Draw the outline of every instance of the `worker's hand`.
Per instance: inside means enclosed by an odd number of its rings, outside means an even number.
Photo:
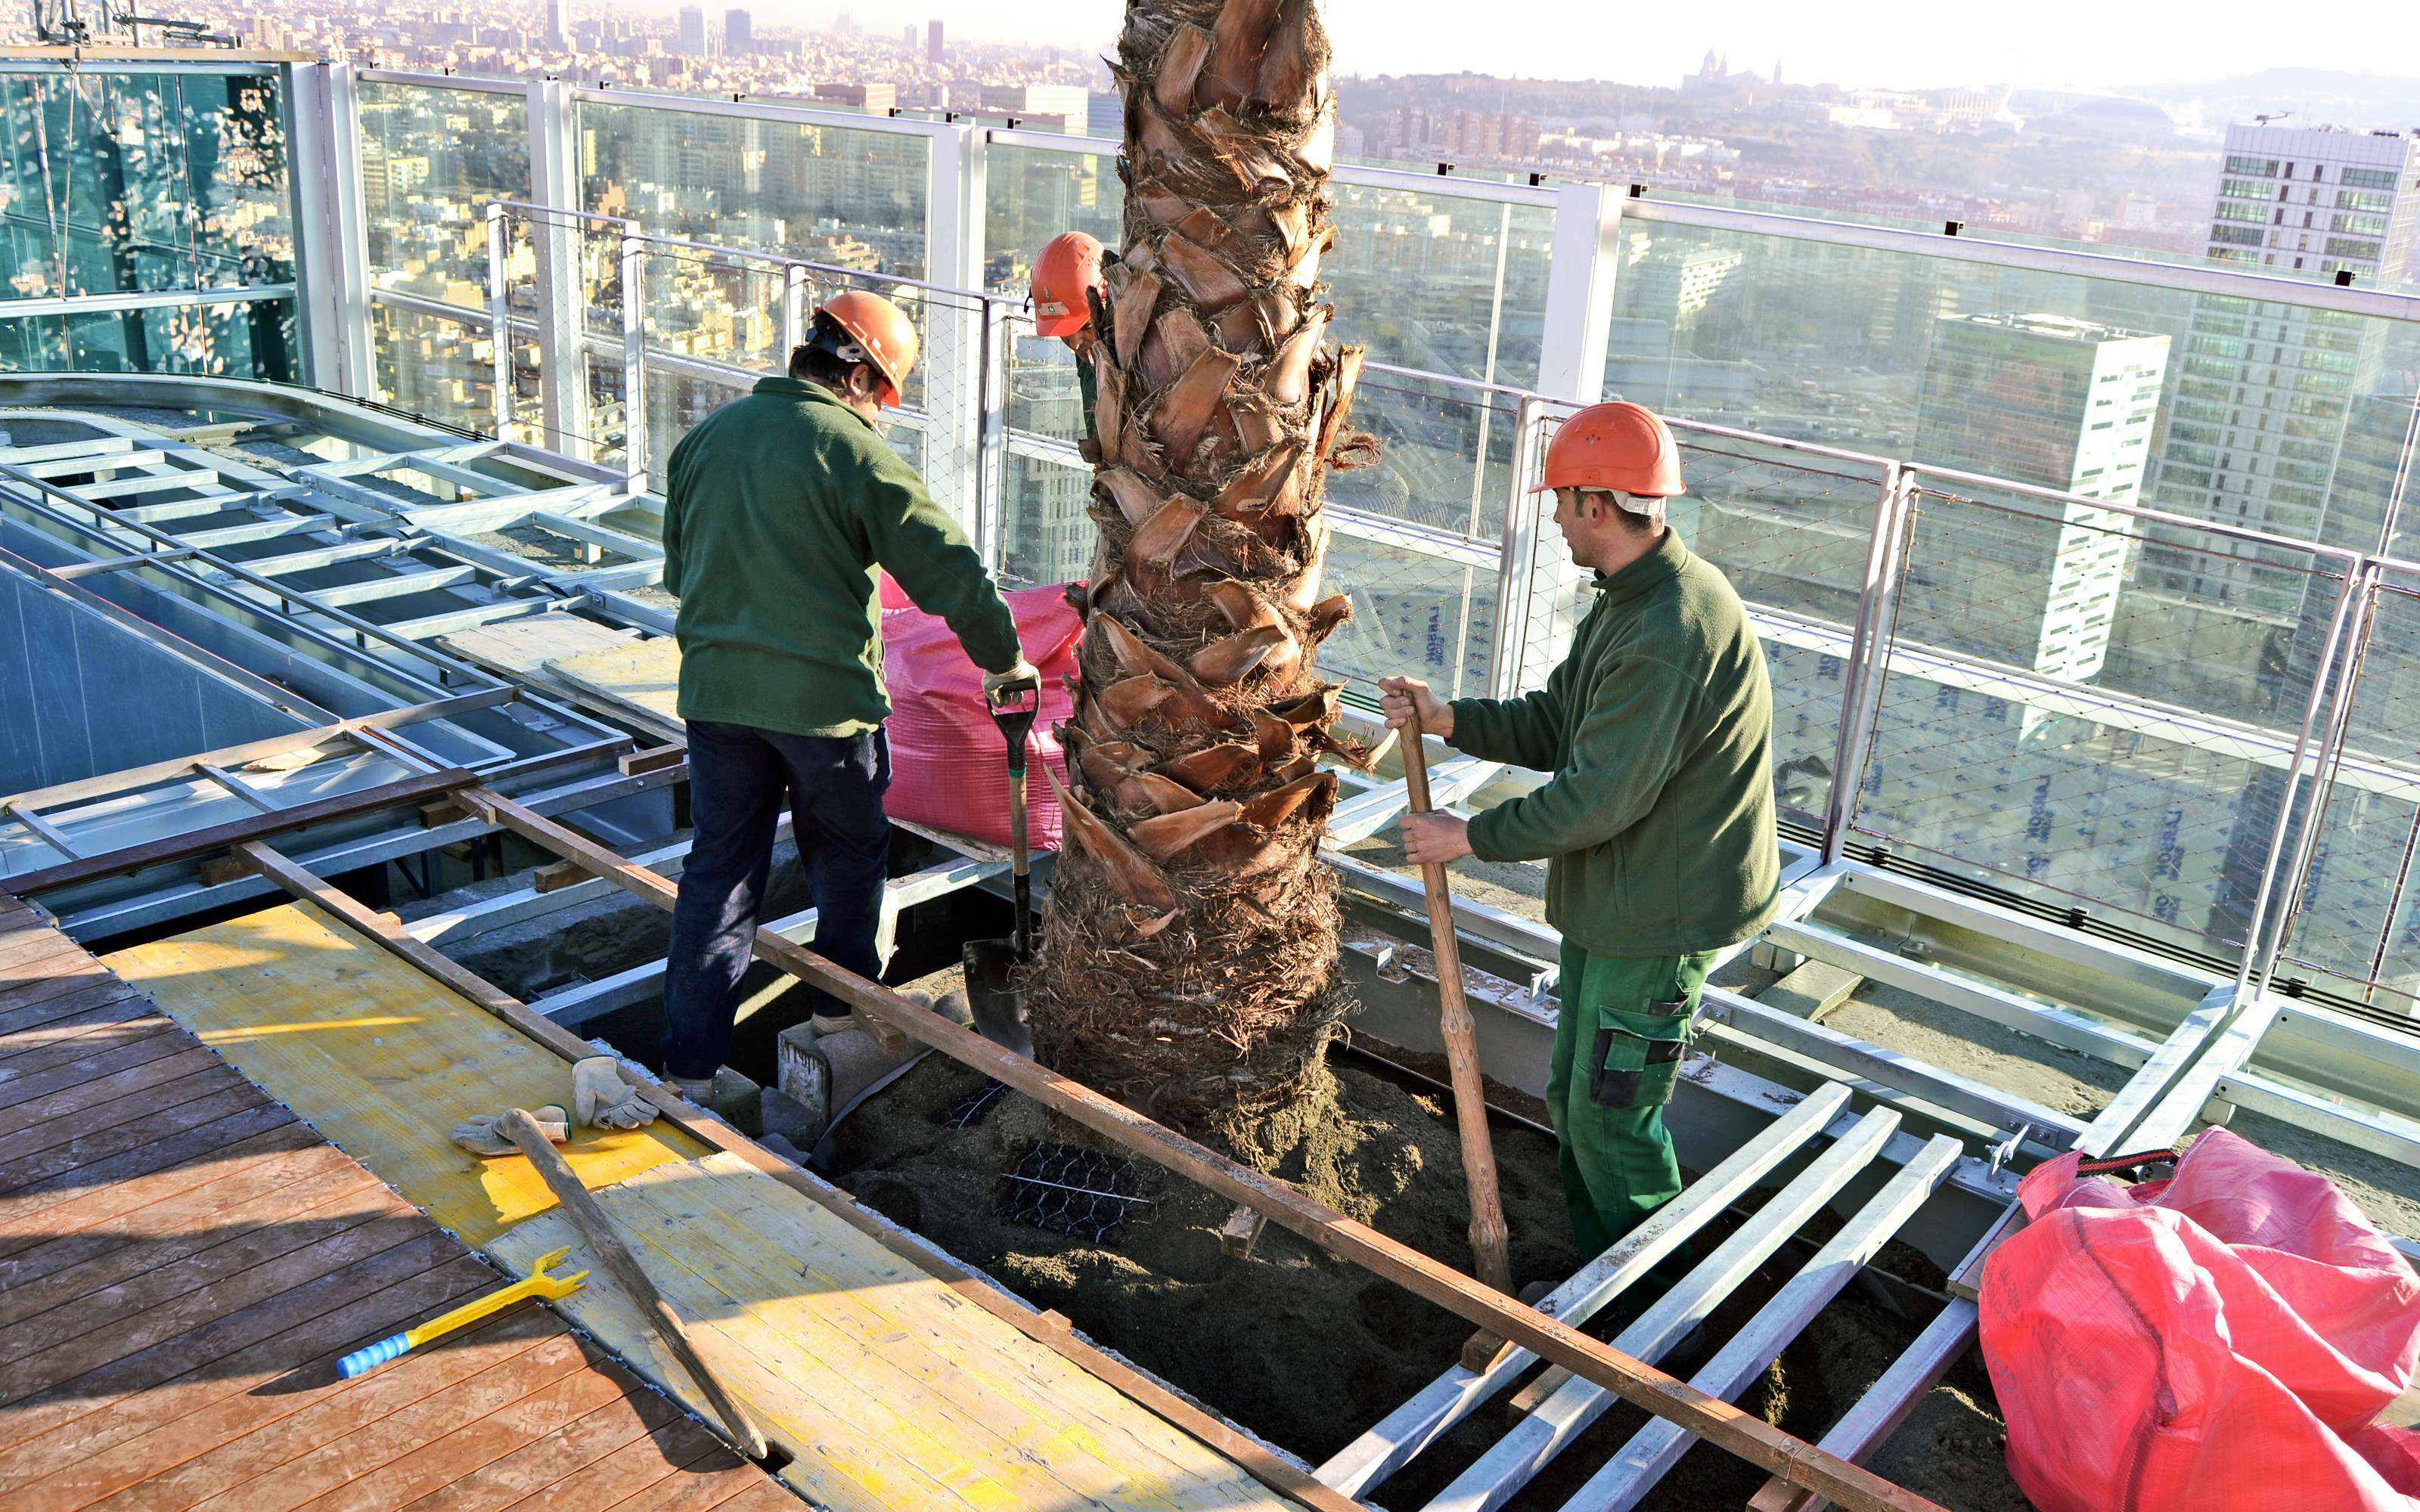
[[[1000,688],[1024,683],[1032,683],[1038,689],[1040,678],[1038,671],[1020,656],[1015,667],[1004,672],[987,673],[983,680],[982,688],[987,701]]]
[[[658,1113],[625,1078],[615,1057],[599,1055],[574,1062],[574,1103],[580,1124],[623,1130],[639,1127],[653,1121]]]
[[[1434,813],[1406,814],[1400,820],[1406,859],[1415,864],[1444,863],[1474,855],[1467,838],[1467,823],[1452,814]]]
[[[1382,696],[1380,707],[1389,729],[1402,730],[1409,714],[1416,708],[1423,733],[1450,740],[1455,722],[1451,703],[1435,696],[1424,680],[1409,677],[1389,677],[1379,680]]]

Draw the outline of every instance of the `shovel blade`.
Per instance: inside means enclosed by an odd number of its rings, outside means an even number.
[[[977,1031],[989,1041],[1031,1058],[1034,1048],[1027,1026],[1024,996],[1016,980],[1019,959],[1015,938],[967,941],[962,949],[967,991]]]

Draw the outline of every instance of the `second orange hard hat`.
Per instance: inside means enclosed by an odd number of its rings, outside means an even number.
[[[1547,445],[1542,480],[1531,492],[1575,487],[1652,497],[1668,497],[1685,493],[1676,440],[1662,420],[1642,406],[1618,401],[1587,406],[1566,421]]]
[[[1031,289],[1037,337],[1062,337],[1082,329],[1092,318],[1087,290],[1107,288],[1102,270],[1105,248],[1099,240],[1083,232],[1068,231],[1053,239],[1038,253],[1032,270]]]
[[[818,314],[829,316],[853,339],[884,379],[886,388],[878,397],[880,403],[893,408],[900,406],[902,386],[917,357],[920,344],[911,320],[898,305],[876,293],[860,289],[839,293],[822,306]]]

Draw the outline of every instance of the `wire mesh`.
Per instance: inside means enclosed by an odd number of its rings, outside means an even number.
[[[2286,798],[2286,779],[2345,579],[2316,554],[2207,535],[2202,549],[2238,568],[2235,591],[2201,594],[2180,590],[2166,572],[2157,540],[2130,514],[1998,493],[1963,496],[1925,488],[1917,496],[1853,827],[1899,848],[1918,850],[2017,890],[2133,916],[2179,944],[2243,944]]]
[[[939,1126],[960,1131],[984,1124],[996,1103],[1009,1091],[1006,1084],[987,1078],[983,1085],[942,1108],[933,1110],[928,1116],[930,1121]]]
[[[1003,1173],[994,1212],[1007,1221],[1099,1243],[1115,1243],[1130,1222],[1148,1218],[1157,1203],[1147,1194],[1156,1187],[1156,1169],[1133,1156],[1118,1157],[1094,1149],[1035,1140],[1009,1171]]]

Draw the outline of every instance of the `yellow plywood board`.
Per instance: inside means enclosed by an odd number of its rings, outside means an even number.
[[[572,1102],[569,1063],[310,905],[294,903],[109,955],[105,963],[257,1084],[474,1249],[556,1202],[524,1157],[477,1158],[450,1142],[452,1126],[476,1114]],[[617,1181],[657,1165],[700,1157],[706,1147],[661,1121],[635,1132],[577,1128],[563,1152],[591,1188]]]
[[[658,719],[680,723],[677,708],[681,656],[677,641],[669,636],[641,640],[632,640],[567,656],[552,656],[544,663],[545,671],[582,692]]]
[[[904,1506],[987,1509],[1094,1507],[1183,1512],[1288,1506],[1228,1460],[903,1260],[814,1202],[725,1153],[655,1166],[597,1196],[659,1288],[695,1324],[701,1354],[797,1458],[782,1476],[816,1504],[849,1510]],[[555,1306],[703,1415],[711,1412],[563,1214],[554,1211],[524,1223],[489,1246],[491,1257],[522,1274],[537,1256],[568,1244],[590,1282]]]

